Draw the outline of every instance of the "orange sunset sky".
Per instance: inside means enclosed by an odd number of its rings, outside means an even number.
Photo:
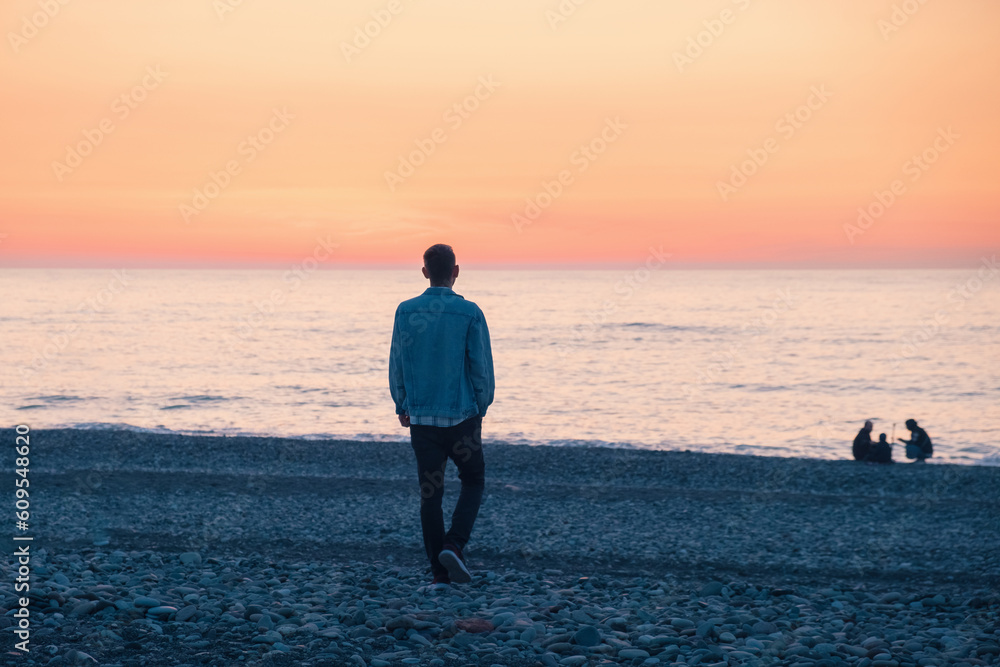
[[[463,263],[485,265],[599,265],[636,262],[661,245],[678,265],[771,266],[965,266],[1000,246],[1000,93],[1000,3],[990,0],[716,0],[677,2],[658,0],[509,0],[487,3],[452,0],[295,1],[255,0],[98,0],[12,0],[0,12],[4,41],[0,64],[4,121],[0,126],[0,266],[182,266],[281,265],[310,254],[321,238],[338,245],[328,266],[412,264],[430,242],[451,242]]]

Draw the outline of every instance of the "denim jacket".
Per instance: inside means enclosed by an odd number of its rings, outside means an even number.
[[[478,306],[447,287],[429,287],[419,296],[399,303],[395,315],[389,363],[389,384],[397,415],[406,412],[412,417],[432,416],[463,419],[485,415],[494,398],[494,371],[489,333],[484,315]]]

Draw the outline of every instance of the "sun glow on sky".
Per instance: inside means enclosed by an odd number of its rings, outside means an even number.
[[[1000,3],[984,0],[793,0],[464,2],[460,0],[368,0],[361,2],[196,0],[71,2],[15,0],[1,11],[5,50],[0,60],[5,122],[0,125],[0,263],[5,266],[281,264],[307,256],[321,239],[337,245],[329,265],[412,265],[431,242],[451,242],[463,263],[490,265],[595,265],[636,262],[660,246],[679,264],[794,266],[962,266],[996,250],[1000,236],[1000,123]]]

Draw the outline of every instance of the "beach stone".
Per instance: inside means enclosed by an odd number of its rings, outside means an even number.
[[[468,618],[456,619],[454,624],[457,629],[468,633],[474,633],[491,632],[495,629],[491,621],[487,619],[474,617]]]
[[[146,596],[139,596],[133,599],[133,605],[137,607],[147,607],[149,608],[161,606],[161,601],[155,598],[150,597]]]
[[[99,664],[95,658],[87,653],[76,649],[71,649],[65,653],[63,657],[64,660],[73,664]]]
[[[202,561],[201,555],[196,552],[185,552],[180,555],[179,558],[182,563],[186,565],[200,565]]]
[[[495,615],[491,620],[494,627],[499,628],[506,624],[510,620],[514,618],[514,614],[510,612],[502,612]]]
[[[405,629],[413,629],[417,619],[411,615],[401,615],[389,620],[384,627],[391,632],[398,628]]]
[[[587,656],[579,655],[574,656],[568,656],[563,658],[559,660],[559,665],[566,665],[571,667],[575,667],[580,666],[586,664],[588,660]]]
[[[97,606],[97,602],[88,600],[75,605],[71,611],[70,609],[69,615],[75,617],[89,614],[95,610]]]
[[[662,661],[673,657],[680,653],[680,646],[676,645],[665,645],[658,655]],[[751,654],[747,654],[748,656]]]
[[[181,622],[186,622],[197,613],[198,609],[197,605],[187,605],[179,610],[174,620]]]
[[[752,630],[755,635],[761,635],[770,634],[778,632],[778,628],[774,623],[766,621],[758,621],[752,625]]]
[[[844,644],[839,644],[837,647],[840,652],[849,654],[856,657],[866,657],[869,651],[863,647]]]
[[[736,639],[735,635],[729,632],[721,632],[718,637],[719,641],[726,644],[730,644],[735,643]]]
[[[648,652],[642,649],[632,648],[618,650],[618,657],[626,659],[645,658],[650,657]]]
[[[161,617],[166,617],[177,612],[177,608],[172,606],[156,606],[148,609],[146,613],[149,615]]]
[[[672,628],[680,630],[687,629],[695,627],[695,623],[689,619],[683,618],[674,618],[670,621]]]
[[[263,634],[264,635],[257,636],[252,639],[252,643],[258,644],[262,643],[273,644],[280,641],[282,637],[278,632],[271,630]]]
[[[705,597],[721,595],[724,585],[720,582],[714,581],[703,586],[700,592],[700,596]]]
[[[556,642],[547,646],[547,650],[554,653],[561,654],[570,653],[573,649],[573,645],[568,642]]]
[[[574,640],[578,645],[590,647],[595,646],[601,643],[601,636],[599,631],[596,627],[590,626],[584,626],[577,631],[574,636]]]

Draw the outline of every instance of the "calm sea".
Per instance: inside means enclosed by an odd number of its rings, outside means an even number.
[[[698,270],[506,271],[465,269],[454,289],[483,308],[492,333],[498,396],[483,425],[486,440],[533,444],[594,445],[826,458],[849,457],[850,442],[865,419],[875,419],[875,432],[905,437],[904,420],[916,418],[936,443],[935,460],[1000,465],[1000,273],[985,263],[962,270],[742,271]],[[0,271],[0,332],[4,358],[0,404],[3,423],[27,423],[34,428],[119,426],[187,432],[401,440],[409,436],[397,423],[387,387],[387,362],[395,304],[427,286],[417,271],[337,270],[307,272],[211,270],[4,270]]]

